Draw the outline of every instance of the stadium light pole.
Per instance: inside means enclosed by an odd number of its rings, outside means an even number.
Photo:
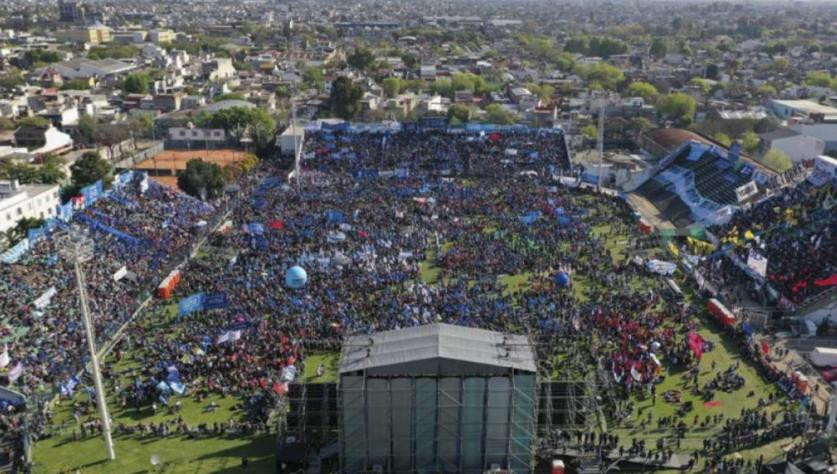
[[[89,309],[84,277],[81,264],[93,259],[94,243],[86,234],[71,232],[59,239],[59,251],[62,255],[73,263],[82,315],[86,336],[99,411],[102,423],[102,429],[108,453],[108,458],[115,461],[115,454],[110,425],[110,421],[95,343],[95,337]]]
[[[605,103],[605,99],[601,98],[598,122],[598,143],[599,161],[597,173],[597,190],[601,190],[603,158],[604,125]]]
[[[297,194],[301,193],[300,187],[301,175],[301,159],[300,154],[301,150],[298,142],[297,131],[298,133],[296,114],[296,103],[293,97],[291,98],[292,114],[291,129],[294,141],[294,164],[297,189]]]

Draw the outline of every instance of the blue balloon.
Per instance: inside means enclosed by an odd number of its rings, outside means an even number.
[[[568,288],[570,284],[570,277],[568,273],[561,271],[555,277],[555,282],[562,288]]]
[[[285,282],[286,286],[291,288],[296,289],[303,287],[307,282],[307,273],[302,267],[298,266],[292,266],[286,273],[285,278]]]

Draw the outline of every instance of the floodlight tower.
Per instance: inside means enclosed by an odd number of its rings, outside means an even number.
[[[96,350],[95,335],[89,309],[85,282],[81,264],[93,259],[94,245],[92,239],[85,234],[72,231],[59,239],[59,253],[73,263],[89,353],[98,406],[102,423],[102,429],[108,453],[108,459],[115,460],[115,454],[110,425],[110,421],[102,379]]]
[[[301,171],[301,159],[300,155],[301,151],[301,144],[298,144],[298,135],[297,137],[298,129],[296,115],[296,102],[293,97],[291,98],[292,112],[291,131],[292,131],[294,142],[294,174],[296,179],[297,189],[297,194],[301,193],[300,189]]]
[[[597,190],[601,190],[603,159],[604,124],[605,118],[605,101],[603,97],[600,103],[600,107],[598,121],[598,141],[599,163],[597,173]]]

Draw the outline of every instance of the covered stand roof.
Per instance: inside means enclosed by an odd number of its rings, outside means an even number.
[[[371,376],[410,375],[471,375],[506,374],[511,369],[533,372],[537,371],[531,344],[525,336],[505,334],[486,330],[443,324],[434,324],[382,332],[372,335],[361,335],[351,336],[344,342],[340,367],[341,374],[365,370]]]

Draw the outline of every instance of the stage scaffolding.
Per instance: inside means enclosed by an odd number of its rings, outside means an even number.
[[[371,373],[364,369],[342,374],[340,383],[292,383],[278,421],[280,437],[291,434],[315,446],[331,446],[342,436],[341,456],[345,472],[373,472],[376,467],[389,472],[416,472],[423,469],[446,468],[439,460],[450,460],[448,467],[460,472],[478,472],[496,465],[526,473],[532,464],[532,454],[539,449],[560,441],[560,435],[575,439],[575,432],[592,433],[602,430],[604,421],[600,406],[606,403],[614,389],[606,371],[594,370],[587,351],[573,349],[581,342],[563,338],[525,337],[503,342],[513,353],[526,346],[535,348],[538,355],[536,372],[511,368],[501,377],[495,369],[483,367],[472,373],[430,375],[428,371],[405,366],[405,370],[393,374]],[[362,362],[367,358],[368,342],[358,345],[343,345],[344,358]],[[562,361],[557,369],[543,362],[547,354]],[[347,453],[365,453],[353,466]],[[493,427],[503,431],[488,436]]]

